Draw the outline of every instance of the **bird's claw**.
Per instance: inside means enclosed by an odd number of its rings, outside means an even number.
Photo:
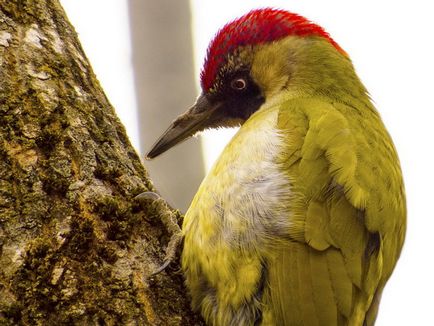
[[[171,262],[172,261],[166,260],[165,259],[164,263],[155,270],[150,274],[150,277],[154,276],[160,273],[166,269]]]
[[[169,207],[167,203],[163,200],[161,196],[154,192],[143,192],[135,197],[135,199],[140,200],[151,200],[159,203],[161,215],[160,214],[161,220],[166,229],[171,235],[171,237],[167,246],[164,261],[165,262],[149,275],[154,276],[165,270],[176,258],[177,254],[177,250],[181,244],[183,239],[182,232],[177,222],[176,215]]]
[[[134,197],[134,199],[139,200],[149,199],[150,200],[157,200],[161,198],[161,196],[154,192],[152,192],[146,191],[148,192],[143,192],[138,195]]]
[[[180,228],[178,233],[172,234],[171,238],[167,246],[164,261],[165,262],[150,275],[153,276],[158,274],[167,268],[176,258],[178,249],[181,244],[183,238]]]

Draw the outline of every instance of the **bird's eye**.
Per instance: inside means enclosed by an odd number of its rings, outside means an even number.
[[[247,87],[247,83],[245,79],[241,78],[236,78],[231,81],[231,88],[237,91],[241,91],[245,89]]]

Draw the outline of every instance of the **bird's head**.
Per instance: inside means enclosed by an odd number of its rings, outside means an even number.
[[[207,128],[240,126],[267,101],[283,90],[296,92],[315,88],[317,73],[314,66],[327,64],[327,57],[339,57],[339,60],[348,60],[345,52],[321,27],[296,14],[276,9],[267,8],[254,10],[224,26],[216,35],[209,45],[201,74],[201,84],[202,92],[193,106],[174,121],[154,145],[147,155],[148,159],[154,158],[180,142]]]

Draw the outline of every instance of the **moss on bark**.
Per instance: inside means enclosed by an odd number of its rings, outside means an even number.
[[[175,273],[163,273],[152,278],[147,277],[162,261],[165,246],[170,236],[160,221],[161,214],[173,214],[153,203],[138,203],[132,198],[144,191],[155,191],[142,164],[129,142],[126,134],[96,79],[74,32],[57,0],[0,0],[0,324],[45,325],[79,324],[118,325],[191,325],[199,323],[198,317],[191,312],[181,276]]]

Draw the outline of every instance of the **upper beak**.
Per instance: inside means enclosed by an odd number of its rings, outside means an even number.
[[[204,94],[199,96],[196,102],[188,111],[181,115],[176,119],[156,142],[146,156],[146,159],[152,159],[163,153],[172,147],[210,126],[217,121],[217,115],[219,104],[211,104]]]

